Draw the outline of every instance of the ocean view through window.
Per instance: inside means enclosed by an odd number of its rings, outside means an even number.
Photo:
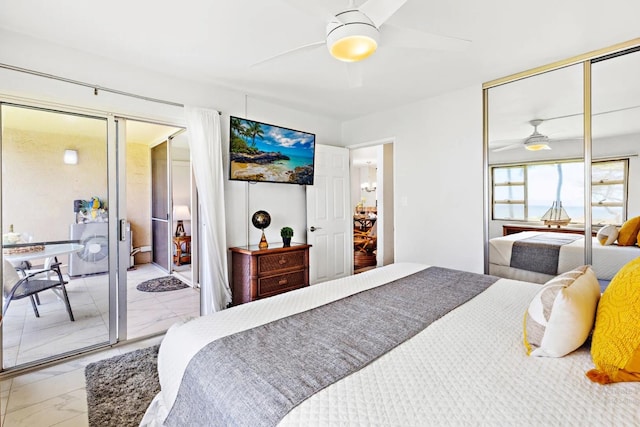
[[[538,221],[555,201],[561,201],[573,224],[584,224],[584,163],[580,161],[555,162],[492,166],[491,170],[492,188],[492,220]],[[628,171],[628,159],[597,161],[592,162],[592,195],[591,200],[593,225],[622,224],[626,219],[626,202]]]

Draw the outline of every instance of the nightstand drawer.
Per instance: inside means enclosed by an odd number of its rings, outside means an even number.
[[[273,247],[264,249],[257,246],[237,247],[229,248],[232,252],[232,289],[233,305],[241,304],[282,293],[309,285],[309,251],[310,245],[293,243],[288,247]]]
[[[269,277],[259,278],[258,281],[258,297],[263,297],[279,293],[283,291],[305,286],[305,270],[301,270]]]
[[[275,272],[295,268],[302,268],[305,264],[305,251],[301,250],[289,252],[269,255],[263,255],[258,258],[258,274],[261,275],[264,273]]]

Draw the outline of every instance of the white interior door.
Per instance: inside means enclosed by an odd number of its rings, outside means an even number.
[[[307,210],[307,242],[312,246],[310,250],[310,283],[313,284],[345,276],[352,274],[353,266],[352,223],[353,221],[349,201],[349,150],[345,148],[323,145],[316,145],[315,158],[314,186],[306,186]]]

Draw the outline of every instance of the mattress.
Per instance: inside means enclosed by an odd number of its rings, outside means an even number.
[[[315,394],[287,414],[279,425],[451,425],[474,424],[483,425],[538,424],[638,424],[640,389],[637,384],[623,383],[602,387],[589,381],[584,374],[592,365],[588,349],[581,349],[561,359],[534,358],[526,356],[522,340],[522,315],[540,285],[501,278],[481,294],[433,323],[423,331],[365,367]],[[174,326],[168,332],[161,346],[158,361],[161,390],[150,406],[141,425],[161,425],[176,396],[185,368],[194,354],[211,340],[305,310],[422,270],[427,266],[415,264],[395,264],[358,275],[332,281],[247,304]]]
[[[510,268],[512,247],[514,242],[540,235],[556,236],[559,234],[551,232],[547,233],[532,231],[527,231],[494,238],[489,240],[489,273],[512,279],[532,281],[538,283],[543,283],[553,277],[545,274]],[[592,242],[592,266],[598,278],[602,280],[611,280],[620,268],[640,255],[640,249],[636,246],[620,246],[614,245],[602,246],[594,236]],[[571,243],[561,246],[558,262],[558,274],[565,272],[584,264],[584,237]]]

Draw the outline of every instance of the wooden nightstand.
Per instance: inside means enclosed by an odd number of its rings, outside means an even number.
[[[259,249],[257,245],[229,248],[232,252],[232,304],[236,305],[278,294],[309,285],[309,251],[310,245],[304,244],[291,243],[291,247],[282,247],[282,244],[272,244],[266,249]]]
[[[565,227],[563,228],[543,226],[544,225],[532,225],[504,224],[503,227],[503,236],[518,233],[524,231],[533,231],[548,232],[563,233],[580,234],[584,234],[584,229],[573,228],[569,228]],[[596,236],[597,232],[592,230],[592,235]]]
[[[191,258],[191,247],[190,249],[191,241],[191,236],[173,236],[173,242],[175,251],[175,255],[173,257],[173,261],[177,266],[184,264],[190,264]],[[183,243],[185,247],[184,252],[182,249]]]

